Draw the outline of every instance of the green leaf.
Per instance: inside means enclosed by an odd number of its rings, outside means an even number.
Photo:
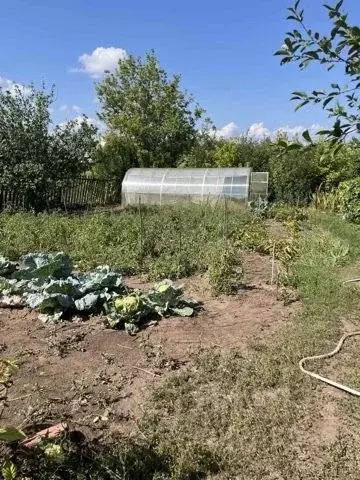
[[[37,252],[35,253],[30,253],[22,257],[23,268],[19,269],[13,274],[13,278],[21,280],[24,279],[43,278],[54,277],[59,279],[68,277],[70,275],[72,268],[72,263],[68,255],[62,252],[59,252],[55,254]]]
[[[310,51],[306,52],[307,56],[317,60],[319,59],[319,56],[317,52],[315,51]]]
[[[335,10],[339,10],[343,4],[343,0],[341,0],[336,4],[335,9]]]
[[[302,136],[307,142],[312,143],[312,140],[308,130],[305,130],[302,134]]]
[[[323,104],[323,108],[325,108],[333,99],[334,101],[334,97],[332,96],[328,97],[328,98],[324,100]]]
[[[139,326],[133,323],[130,323],[128,322],[124,324],[125,331],[129,334],[132,335],[134,335],[139,332]]]
[[[309,100],[306,100],[300,103],[300,104],[296,106],[295,111],[297,111],[305,105],[309,103]]]
[[[292,43],[290,39],[289,38],[285,38],[284,42],[286,46],[287,46],[290,51],[292,50]]]
[[[333,130],[333,135],[338,138],[341,137],[342,133],[341,123],[340,120],[337,120],[334,125]]]
[[[303,97],[307,97],[307,93],[304,91],[296,91],[292,92],[292,95],[295,96]]]
[[[0,276],[2,277],[6,277],[12,274],[17,269],[18,265],[16,262],[12,262],[4,257],[0,256]]]
[[[31,293],[27,295],[27,305],[32,309],[36,309],[42,313],[51,314],[60,310],[61,311],[65,312],[72,309],[74,306],[74,302],[73,298],[69,295],[59,294],[49,294],[44,291],[41,293]]]
[[[8,428],[0,428],[0,441],[11,442],[15,442],[21,440],[26,436],[24,432],[16,428],[10,427]]]
[[[288,55],[288,53],[289,53],[287,49],[285,50],[286,49],[281,49],[277,51],[273,54],[276,56],[277,54],[277,56],[284,55]]]
[[[78,276],[78,279],[81,284],[80,290],[84,293],[89,293],[95,291],[103,290],[105,288],[109,288],[117,291],[118,290],[123,290],[122,277],[121,273],[115,270],[110,269],[109,265],[99,266],[85,275]]]
[[[10,461],[9,461],[5,463],[5,464],[2,468],[1,472],[4,479],[5,480],[16,480],[17,474],[17,469],[14,463]]]
[[[333,155],[335,156],[344,146],[343,143],[339,143],[335,148],[333,151]]]
[[[298,143],[293,143],[287,146],[287,151],[299,150],[300,149],[304,147]]]
[[[77,310],[82,312],[85,311],[89,312],[90,311],[94,308],[97,303],[99,299],[99,294],[97,293],[88,293],[83,297],[75,301],[75,306]]]
[[[280,63],[281,66],[287,63],[290,63],[292,61],[292,57],[291,56],[287,56],[283,58]]]
[[[176,307],[171,309],[172,313],[184,317],[190,317],[192,316],[194,312],[193,308],[186,306],[182,307]]]
[[[284,140],[278,140],[277,145],[283,148],[288,148],[288,143]]]
[[[297,0],[295,3],[294,8],[296,11],[299,5],[300,1],[300,0]]]

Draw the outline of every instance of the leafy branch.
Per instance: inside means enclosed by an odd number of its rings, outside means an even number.
[[[350,86],[346,84],[341,86],[336,83],[332,83],[327,91],[321,89],[310,92],[298,91],[293,92],[291,99],[298,102],[296,111],[308,104],[320,104],[323,109],[328,112],[329,117],[335,117],[335,123],[331,129],[319,131],[318,135],[324,135],[335,148],[348,137],[360,133],[360,100],[359,96],[360,82],[360,28],[349,23],[347,14],[342,11],[343,0],[338,1],[335,6],[324,5],[331,23],[329,32],[325,35],[308,27],[304,19],[304,10],[300,8],[300,0],[297,0],[293,7],[288,8],[290,13],[287,19],[297,23],[300,27],[286,33],[283,45],[274,55],[282,56],[281,65],[289,63],[297,63],[300,69],[304,69],[314,62],[325,66],[329,72],[336,66],[344,65],[344,75],[349,78]],[[308,132],[304,132],[304,138],[309,137]]]

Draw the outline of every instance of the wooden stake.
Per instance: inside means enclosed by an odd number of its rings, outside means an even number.
[[[273,285],[275,273],[275,241],[273,245],[272,256],[272,266],[271,281],[271,285]]]

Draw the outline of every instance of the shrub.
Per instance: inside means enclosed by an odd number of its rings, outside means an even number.
[[[322,182],[323,176],[319,164],[318,155],[313,151],[307,151],[298,150],[289,152],[285,155],[277,155],[276,150],[270,160],[270,197],[277,202],[293,204],[307,204],[311,195]]]
[[[360,178],[356,178],[341,183],[339,189],[338,193],[340,200],[341,209],[344,214],[345,218],[354,223],[360,223]]]
[[[320,191],[315,192],[312,196],[311,206],[316,209],[321,211],[334,213],[338,213],[342,211],[342,200],[339,189],[332,191],[328,192]]]

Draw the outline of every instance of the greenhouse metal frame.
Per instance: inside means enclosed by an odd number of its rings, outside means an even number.
[[[249,168],[211,168],[205,169],[169,168],[165,169],[157,168],[132,168],[126,173],[122,185],[122,197],[124,205],[134,205],[139,203],[160,205],[185,201],[199,203],[224,197],[240,202],[246,202],[253,198],[267,197],[268,174],[260,172],[255,173]],[[254,188],[251,194],[252,184]]]

